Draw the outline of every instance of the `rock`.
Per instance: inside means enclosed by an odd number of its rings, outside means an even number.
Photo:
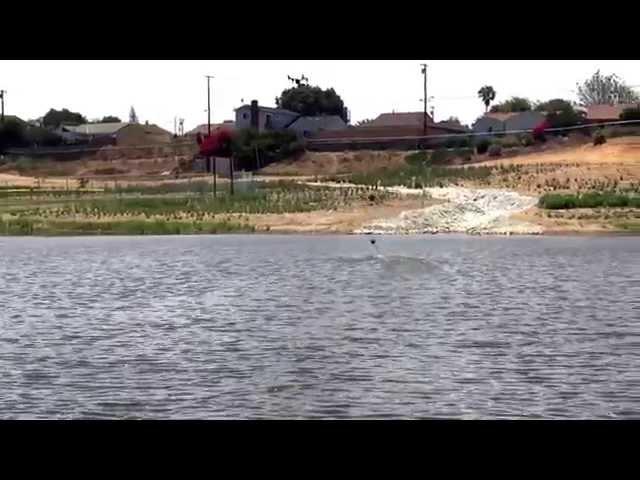
[[[542,233],[539,226],[509,219],[511,215],[525,210],[535,205],[538,199],[532,197],[527,197],[511,191],[490,189],[476,190],[459,187],[443,187],[426,189],[433,198],[446,200],[447,203],[416,210],[402,212],[400,216],[394,219],[382,219],[362,228],[359,232],[373,232],[380,234],[455,232],[473,234],[517,234]]]

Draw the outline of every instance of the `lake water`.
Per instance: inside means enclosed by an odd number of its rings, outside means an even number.
[[[286,236],[236,235],[185,237],[0,238],[0,418],[640,418],[640,237],[503,237],[427,236],[378,238],[379,255],[365,236]]]

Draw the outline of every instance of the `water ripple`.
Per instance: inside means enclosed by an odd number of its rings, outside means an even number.
[[[251,236],[206,237],[0,238],[0,392],[0,418],[574,418],[640,418],[640,263],[640,241],[623,237],[473,238],[460,236],[384,237],[373,251],[366,238],[354,236]]]

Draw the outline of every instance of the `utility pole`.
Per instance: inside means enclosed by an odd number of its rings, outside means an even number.
[[[208,136],[212,135],[211,134],[211,101],[210,80],[213,76],[206,75],[207,81],[207,89],[208,109],[207,107],[208,119],[207,123],[208,129]],[[210,156],[212,178],[213,182],[213,195],[215,199],[217,195],[216,174],[216,164],[215,157],[211,158]]]
[[[208,116],[208,123],[207,121],[208,129],[208,135],[211,135],[211,105],[210,96],[211,98],[210,89],[210,79],[215,77],[206,75],[207,81],[207,92],[208,106],[207,110]]]
[[[4,111],[4,96],[6,92],[5,90],[0,90],[1,111],[0,122],[4,123],[5,118]]]
[[[423,129],[423,136],[427,136],[427,78],[427,64],[421,64],[422,68],[422,72],[424,79],[424,93],[423,102],[424,106]]]

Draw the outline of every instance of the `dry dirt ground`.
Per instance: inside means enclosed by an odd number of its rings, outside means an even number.
[[[474,166],[518,166],[517,172],[504,175],[492,176],[491,186],[510,188],[526,193],[542,194],[553,191],[573,191],[606,188],[640,183],[640,137],[621,137],[609,140],[606,144],[599,146],[587,145],[561,147],[553,151],[520,155],[512,158],[486,160]]]
[[[539,195],[550,192],[574,192],[582,190],[615,188],[613,187],[640,185],[640,136],[609,139],[606,144],[598,146],[590,144],[563,147],[550,151],[521,155],[511,158],[489,160],[476,164],[480,166],[518,166],[518,171],[506,175],[492,176],[490,182],[491,186],[511,189],[523,193]],[[639,212],[635,209],[582,209],[563,211],[547,211],[534,207],[526,212],[514,215],[515,219],[531,222],[542,226],[545,233],[611,232],[618,229],[624,224],[637,230],[640,225]]]
[[[65,185],[68,179],[72,184],[79,179],[83,178],[99,180],[107,178],[130,179],[135,179],[148,176],[159,176],[169,172],[177,166],[177,159],[166,157],[164,158],[134,159],[100,160],[76,160],[60,162],[50,161],[31,162],[30,166],[19,171],[11,163],[0,167],[0,186],[37,186],[39,180],[42,187],[55,187]]]
[[[248,215],[249,221],[259,231],[267,231],[281,233],[350,233],[375,219],[399,216],[403,211],[423,208],[439,203],[439,201],[425,198],[418,198],[414,196],[389,200],[384,205],[375,205],[363,203],[335,211],[319,211],[299,213],[277,214],[262,214]]]
[[[360,173],[377,170],[385,167],[389,168],[403,165],[407,152],[383,151],[356,151],[354,152],[307,152],[296,160],[284,161],[272,164],[262,169],[259,173],[271,175],[293,175],[297,176],[336,175],[350,173]]]

